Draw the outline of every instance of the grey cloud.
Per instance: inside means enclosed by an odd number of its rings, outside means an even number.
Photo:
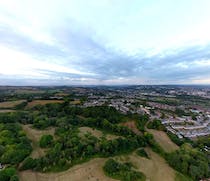
[[[57,46],[51,46],[42,42],[39,42],[34,40],[19,32],[15,31],[12,27],[6,26],[1,26],[0,29],[0,43],[4,45],[15,49],[21,51],[31,54],[34,56],[47,56],[51,57],[52,55],[58,57],[60,57],[64,55],[64,52],[56,47]]]
[[[36,84],[45,82],[55,84],[75,84],[75,83],[79,84],[81,79],[85,78],[93,80],[102,81],[121,78],[125,78],[131,82],[133,78],[142,78],[146,81],[157,82],[176,82],[183,81],[187,83],[198,76],[205,77],[210,76],[210,66],[201,66],[194,64],[194,61],[206,60],[210,60],[210,45],[202,46],[197,46],[187,47],[173,51],[173,53],[167,53],[163,56],[162,54],[148,57],[143,54],[133,56],[129,56],[122,52],[116,51],[109,47],[109,48],[102,44],[100,37],[95,37],[93,32],[86,27],[87,31],[84,27],[80,27],[75,23],[70,21],[63,24],[63,25],[54,27],[50,32],[55,41],[53,45],[49,45],[42,42],[37,42],[22,34],[13,30],[11,27],[3,26],[0,27],[0,43],[6,46],[8,46],[44,59],[53,57],[54,59],[62,61],[65,66],[77,68],[78,70],[95,74],[96,75],[82,75],[67,73],[52,71],[47,70],[47,66],[37,71],[52,77],[52,79],[46,80],[28,80],[19,78],[18,80],[13,80],[10,78],[6,78],[0,75],[1,80],[0,85],[5,80],[18,83],[25,82],[30,82]],[[179,63],[185,63],[189,67],[183,68],[178,66]],[[53,79],[53,77],[57,77],[57,79]],[[69,80],[64,79],[69,77]]]

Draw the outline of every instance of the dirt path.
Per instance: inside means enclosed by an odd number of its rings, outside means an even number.
[[[45,149],[40,148],[39,145],[39,141],[42,135],[48,134],[53,135],[54,135],[54,133],[55,129],[53,128],[46,130],[41,130],[33,129],[31,126],[33,125],[22,125],[22,127],[25,132],[27,136],[32,142],[33,151],[32,152],[30,156],[33,158],[38,158],[44,155],[45,153]]]
[[[41,173],[29,171],[24,171],[19,173],[20,181],[67,181],[117,181],[104,175],[103,169],[102,168],[106,160],[106,159],[101,158],[97,158],[87,162],[80,165],[77,165],[64,172],[56,173]]]

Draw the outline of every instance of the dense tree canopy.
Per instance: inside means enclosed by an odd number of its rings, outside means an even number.
[[[188,144],[183,144],[180,149],[174,152],[169,154],[167,159],[170,165],[177,170],[184,174],[188,175],[194,179],[197,180],[203,178],[209,177],[210,175],[209,163],[208,160],[204,154],[198,150],[193,148]]]

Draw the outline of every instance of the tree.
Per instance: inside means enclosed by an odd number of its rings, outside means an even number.
[[[8,167],[10,168],[5,168],[4,170],[0,171],[0,180],[3,181],[18,181],[18,178],[16,174],[16,169],[12,167]]]
[[[21,170],[24,170],[31,169],[35,168],[37,163],[36,160],[32,159],[34,158],[28,157],[23,161],[21,168]]]
[[[40,147],[45,148],[50,147],[52,145],[53,141],[53,136],[51,135],[43,135],[40,140],[39,143]]]

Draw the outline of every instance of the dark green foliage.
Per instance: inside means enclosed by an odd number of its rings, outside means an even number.
[[[24,133],[18,123],[9,123],[7,124],[0,124],[0,143],[1,147],[0,162],[6,164],[16,164],[20,163],[23,159],[31,153],[32,149],[32,148],[28,139]]]
[[[146,124],[149,120],[149,116],[145,114],[146,115],[140,115],[137,121],[136,120],[136,124],[137,128],[141,131],[145,131],[145,126]]]
[[[166,131],[166,129],[162,124],[160,120],[156,119],[154,119],[154,120],[150,122],[147,124],[147,128],[152,129],[160,130],[161,131]]]
[[[19,180],[17,175],[16,174],[16,169],[12,167],[8,167],[10,168],[5,168],[4,170],[0,171],[0,181],[18,181]]]
[[[33,126],[38,129],[46,129],[47,127],[55,125],[55,120],[53,119],[48,118],[47,116],[42,115],[37,117],[34,119],[34,121]]]
[[[139,172],[136,171],[132,169],[132,164],[130,163],[122,163],[118,162],[113,159],[109,159],[105,164],[103,168],[104,172],[109,176],[115,179],[118,179],[122,181],[144,181],[146,178],[143,173]]]
[[[0,113],[0,123],[15,123],[20,122],[18,123],[28,124],[32,123],[32,118],[29,113],[25,112],[20,112],[20,111],[18,112],[2,113]]]
[[[195,147],[199,147],[200,149],[204,149],[205,146],[210,147],[210,136],[206,136],[208,137],[201,137],[197,139],[197,140],[193,142],[193,146]]]
[[[154,140],[153,135],[147,132],[145,132],[144,135],[145,140],[148,145],[149,146],[150,146],[153,151],[159,154],[163,157],[165,158],[166,157],[166,153],[165,152],[162,148],[163,147],[159,147],[161,146]]]
[[[27,102],[25,101],[15,106],[15,109],[20,110],[25,108],[27,104]]]
[[[149,158],[149,157],[145,150],[142,148],[140,149],[138,149],[136,153],[140,156],[143,157],[150,159]]]
[[[40,140],[39,144],[41,148],[46,148],[51,146],[53,142],[53,136],[51,135],[43,135],[40,139]]]
[[[176,151],[169,154],[168,153],[167,159],[169,164],[178,171],[186,175],[188,175],[195,180],[200,180],[198,179],[209,177],[209,161],[206,155],[196,149],[194,149],[188,144],[183,144],[180,149]]]
[[[38,162],[34,159],[30,157],[27,157],[23,162],[21,168],[19,169],[23,170],[32,169],[36,167],[37,163]]]
[[[184,143],[184,139],[180,139],[177,137],[178,136],[170,132],[167,132],[167,134],[172,141],[179,146],[180,146]]]
[[[92,118],[82,119],[78,118],[72,119],[71,118],[67,121],[71,124],[77,126],[87,126],[100,129],[104,131],[118,135],[129,137],[127,136],[135,136],[136,134],[131,130],[127,127],[116,124],[111,123],[111,122],[106,119],[102,119],[98,118],[96,119]]]
[[[105,119],[109,120],[111,123],[117,123],[121,122],[123,117],[115,108],[106,106],[99,106],[97,107],[90,107],[83,109],[83,111],[82,115],[86,117],[96,118]]]
[[[167,134],[172,141],[179,146],[180,146],[185,143],[193,144],[194,142],[188,138],[180,138],[182,139],[178,138],[178,136],[170,132],[167,132]]]

